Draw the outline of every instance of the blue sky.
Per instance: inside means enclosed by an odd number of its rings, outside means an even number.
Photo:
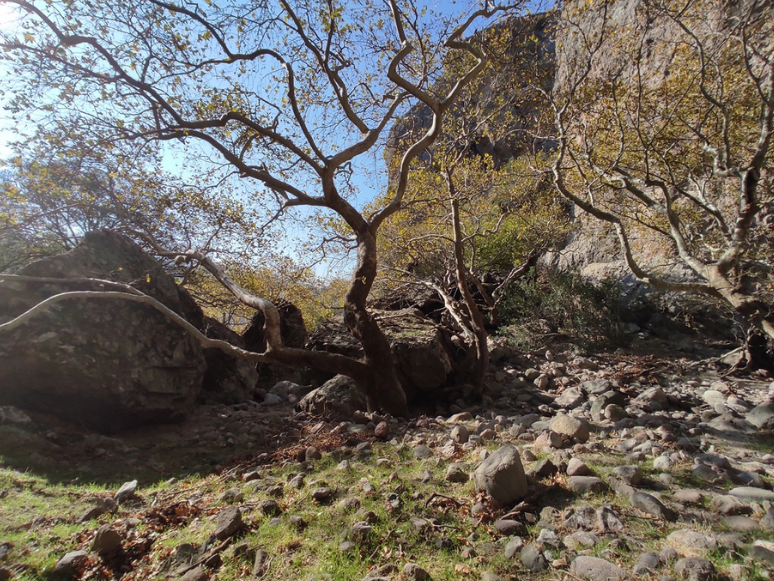
[[[359,157],[356,161],[353,185],[361,191],[359,198],[363,200],[371,200],[385,188],[387,180],[384,168],[382,151],[377,149]],[[185,175],[185,170],[187,159],[180,146],[166,145],[163,169],[177,175]],[[0,111],[0,160],[9,157],[11,152],[7,144],[16,138],[16,132],[7,118]],[[468,0],[435,1],[428,3],[432,8],[443,15],[454,15],[467,8],[473,3]],[[0,27],[12,25],[12,14],[10,5],[0,0]],[[0,61],[0,78],[10,79],[12,75],[6,74]],[[0,82],[0,90],[12,89],[12,84],[5,87]],[[476,28],[480,28],[488,24],[483,21],[477,24]],[[289,248],[295,245],[291,240]],[[299,238],[304,232],[298,232]]]

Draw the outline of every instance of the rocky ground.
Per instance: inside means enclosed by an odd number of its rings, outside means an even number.
[[[774,385],[768,377],[721,378],[712,363],[662,356],[617,355],[592,357],[549,352],[524,358],[501,352],[491,372],[484,403],[471,409],[461,401],[407,421],[359,413],[348,422],[329,422],[293,410],[300,395],[291,385],[274,390],[262,405],[204,406],[182,424],[142,429],[108,438],[10,408],[0,409],[0,579],[260,579],[580,579],[599,581],[630,579],[771,579],[774,568]]]

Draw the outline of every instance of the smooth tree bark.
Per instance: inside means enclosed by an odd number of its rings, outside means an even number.
[[[361,361],[339,355],[287,348],[281,342],[278,311],[270,301],[250,294],[225,273],[205,250],[164,249],[144,234],[160,255],[194,261],[207,270],[243,303],[264,312],[267,349],[258,360],[312,368],[351,376],[367,394],[369,409],[381,409],[404,417],[407,413],[406,398],[398,380],[389,343],[365,304],[377,273],[377,236],[380,225],[401,208],[412,162],[438,138],[450,105],[487,64],[484,54],[464,38],[475,21],[518,8],[521,0],[500,6],[488,3],[436,39],[422,28],[421,12],[411,3],[399,7],[398,0],[375,3],[365,0],[359,8],[329,0],[314,4],[279,0],[278,5],[254,6],[232,1],[202,6],[159,0],[131,0],[111,8],[97,3],[67,3],[8,0],[23,12],[24,33],[3,32],[0,46],[20,80],[19,101],[43,104],[53,115],[59,106],[93,120],[94,140],[117,140],[198,142],[212,157],[213,167],[223,167],[256,184],[275,205],[274,219],[295,207],[322,208],[335,214],[350,228],[357,251],[357,262],[345,301],[344,322],[361,344],[366,357]],[[419,103],[431,112],[431,125],[406,148],[385,203],[368,217],[339,191],[357,158],[379,146],[401,107]],[[470,65],[440,94],[431,90],[437,54],[447,51],[469,54]],[[383,15],[393,28],[368,21],[362,14]],[[59,88],[61,100],[51,100],[51,87]],[[372,69],[359,69],[360,61],[372,63]],[[38,66],[48,72],[38,76]]]

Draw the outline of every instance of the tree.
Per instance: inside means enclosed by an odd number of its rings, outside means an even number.
[[[582,210],[614,228],[627,266],[636,277],[658,289],[702,294],[725,301],[755,327],[774,340],[774,311],[772,307],[772,202],[771,146],[774,129],[774,33],[769,2],[751,0],[731,5],[713,0],[685,0],[681,2],[646,0],[628,20],[621,20],[621,12],[613,10],[614,1],[599,2],[592,8],[580,1],[565,4],[559,75],[552,103],[558,147],[556,157],[550,169],[557,191]],[[662,257],[681,262],[694,274],[694,280],[670,280],[647,255],[658,247]]]
[[[393,365],[389,344],[365,304],[377,273],[376,237],[380,226],[402,206],[411,162],[437,138],[451,103],[485,66],[484,55],[462,37],[476,20],[517,6],[491,6],[488,2],[454,27],[441,18],[428,18],[413,4],[386,3],[325,1],[260,3],[234,1],[179,4],[163,0],[136,0],[111,4],[84,2],[36,2],[12,0],[25,14],[18,35],[6,34],[1,43],[6,58],[23,84],[15,91],[12,108],[34,120],[41,114],[31,106],[39,95],[58,93],[57,106],[78,111],[95,133],[106,139],[154,140],[196,143],[197,150],[210,157],[212,171],[234,174],[259,186],[265,203],[275,217],[296,207],[322,208],[339,216],[348,226],[357,244],[357,265],[345,298],[344,321],[364,348],[364,360],[285,347],[280,340],[278,311],[270,301],[246,292],[203,251],[176,252],[157,246],[158,253],[197,261],[242,302],[265,313],[267,345],[265,354],[243,355],[257,361],[311,367],[352,377],[365,390],[370,410],[379,408],[405,416],[407,404]],[[358,210],[348,190],[356,159],[379,145],[401,107],[420,102],[432,111],[432,125],[405,150],[385,204],[369,216]],[[442,93],[430,90],[440,60],[448,51],[471,54],[471,65]]]
[[[105,228],[122,231],[144,244],[134,233],[141,231],[151,234],[164,245],[176,240],[190,247],[211,247],[217,237],[219,252],[255,253],[262,238],[257,226],[257,217],[220,183],[216,190],[203,175],[191,183],[158,169],[162,164],[160,152],[146,145],[139,149],[129,142],[120,142],[107,147],[91,142],[74,127],[59,125],[38,130],[31,138],[13,143],[14,155],[6,161],[6,177],[0,185],[0,245],[0,272],[16,269],[35,259],[62,253],[73,249],[87,232]]]
[[[535,258],[563,238],[565,218],[562,205],[548,203],[545,181],[525,164],[517,162],[505,163],[507,157],[525,149],[534,126],[532,113],[525,119],[525,110],[531,111],[534,94],[528,87],[532,84],[545,85],[552,71],[542,57],[543,48],[532,33],[535,26],[544,26],[551,16],[543,15],[509,20],[480,33],[475,40],[487,57],[488,66],[479,81],[464,88],[450,110],[443,130],[424,156],[415,161],[413,185],[408,190],[405,203],[412,209],[388,228],[386,241],[387,263],[409,280],[413,279],[437,292],[465,342],[475,350],[476,356],[472,379],[475,395],[481,396],[489,360],[487,321],[484,309],[495,323],[503,288],[526,270]],[[472,64],[462,55],[452,55],[445,63],[440,84],[448,83]],[[503,270],[507,273],[501,283],[488,288],[482,280],[489,269]],[[410,139],[425,118],[420,111],[415,111],[416,124],[406,123],[405,135]],[[482,151],[487,149],[500,150],[498,158]]]

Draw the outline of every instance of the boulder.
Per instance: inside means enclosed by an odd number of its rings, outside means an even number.
[[[283,344],[288,347],[303,348],[309,338],[302,313],[298,307],[288,301],[279,301],[276,305],[280,315],[280,331]],[[242,336],[246,348],[259,353],[265,351],[266,343],[264,330],[265,318],[263,312],[258,311],[252,318],[248,327]]]
[[[304,348],[309,338],[302,313],[298,307],[288,301],[283,300],[276,303],[280,318],[280,332],[283,344],[288,347],[299,348]],[[316,381],[318,385],[331,378],[329,374],[313,374],[308,378],[304,376],[303,370],[280,364],[258,364],[256,368],[258,375],[258,386],[267,389],[282,380],[288,380],[298,383],[307,383],[311,380]],[[265,351],[266,345],[264,328],[265,318],[263,312],[259,311],[253,315],[249,325],[242,335],[242,340],[246,349],[252,351],[260,353]]]
[[[484,460],[474,473],[474,481],[476,490],[485,492],[498,502],[504,505],[511,504],[526,496],[528,489],[528,484],[518,450],[510,445],[505,445]]]
[[[151,306],[115,298],[80,297],[63,301],[30,318],[23,324],[0,335],[0,402],[55,415],[100,431],[108,432],[148,423],[181,420],[192,406],[200,391],[206,363],[198,342],[179,325]],[[87,234],[79,245],[69,253],[32,263],[20,271],[21,275],[64,280],[43,283],[10,279],[0,282],[0,322],[11,320],[47,298],[68,291],[103,291],[107,288],[89,280],[68,282],[64,279],[91,277],[129,283],[182,316],[192,306],[181,304],[181,295],[171,276],[129,239],[115,232],[101,231]]]
[[[317,416],[323,416],[332,420],[350,420],[356,410],[367,410],[366,396],[351,378],[342,375],[338,375],[318,388],[310,392],[298,402],[295,409]]]
[[[455,344],[453,340],[433,322],[424,318],[422,312],[417,309],[405,309],[397,311],[382,312],[374,311],[374,315],[380,319],[380,326],[390,342],[399,379],[409,401],[432,398],[443,388],[465,381],[473,369],[473,350]],[[359,342],[351,335],[341,319],[326,321],[310,336],[308,344],[310,349],[340,354],[359,359],[364,356]],[[305,382],[325,381],[331,377],[316,373],[305,377]]]
[[[200,398],[206,401],[227,404],[234,404],[244,402],[253,399],[253,392],[258,378],[258,374],[253,363],[232,357],[217,348],[203,350],[207,367],[203,380],[202,392]],[[240,336],[225,325],[214,319],[206,317],[203,322],[205,335],[210,338],[225,341],[237,347],[246,348],[244,341]]]

